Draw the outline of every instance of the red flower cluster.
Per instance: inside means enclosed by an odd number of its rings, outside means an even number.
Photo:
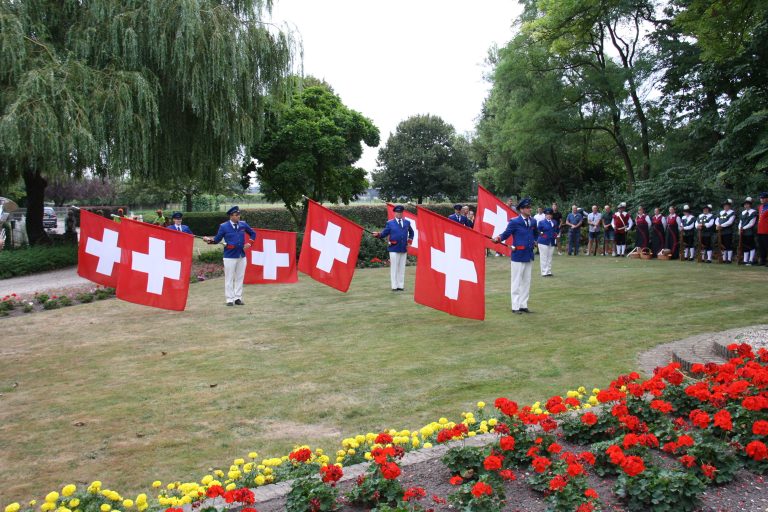
[[[255,503],[255,498],[254,494],[250,489],[246,488],[241,488],[228,491],[223,494],[226,503],[236,503],[251,504]]]
[[[401,473],[400,467],[394,462],[386,462],[380,465],[380,470],[384,478],[388,480],[393,480],[397,478]]]
[[[213,485],[208,488],[206,492],[206,496],[209,498],[215,498],[220,496],[224,496],[225,490],[222,486],[218,485]]]
[[[756,461],[760,461],[768,459],[768,449],[764,443],[760,441],[751,441],[745,448],[746,454]]]
[[[701,469],[705,476],[709,478],[709,479],[713,479],[714,477],[715,472],[717,471],[716,467],[706,464],[701,465]]]
[[[714,425],[726,431],[731,431],[733,428],[732,418],[728,410],[723,409],[714,414]]]
[[[518,411],[518,405],[517,403],[506,398],[501,397],[496,399],[493,405],[498,409],[504,414],[511,417],[515,415]]]
[[[296,462],[302,463],[307,461],[311,458],[312,454],[311,450],[307,448],[302,448],[289,453],[289,459]]]
[[[495,471],[501,469],[503,461],[503,457],[496,455],[490,455],[486,457],[483,463],[484,468],[488,471]]]
[[[753,424],[752,429],[752,433],[755,435],[764,436],[768,435],[768,421],[762,420],[758,420]]]
[[[598,421],[598,416],[592,412],[588,412],[581,415],[580,420],[583,424],[590,426],[591,426],[595,425]]]
[[[331,465],[329,464],[320,468],[320,472],[322,477],[322,482],[329,483],[333,486],[338,482],[343,475],[343,471],[342,468],[336,465]]]
[[[405,491],[403,497],[403,501],[408,502],[412,500],[419,500],[425,497],[426,493],[425,489],[418,487],[411,487]]]
[[[452,485],[457,486],[462,484],[463,483],[463,479],[462,477],[458,475],[454,475],[449,479],[449,483]]]
[[[500,448],[504,451],[510,451],[514,450],[515,446],[515,438],[511,436],[503,436],[500,440]]]
[[[558,473],[550,482],[549,485],[549,489],[555,492],[558,492],[564,489],[568,483],[566,478]]]
[[[389,433],[383,432],[379,434],[378,434],[376,438],[375,439],[375,443],[384,445],[393,443],[393,438]]]
[[[485,495],[491,496],[493,492],[492,487],[484,482],[479,481],[471,488],[471,494],[476,497],[479,498]]]
[[[444,429],[439,432],[437,438],[437,443],[442,443],[447,442],[454,439],[461,439],[468,434],[468,429],[466,425],[460,423],[449,429]]]
[[[551,464],[551,460],[546,457],[536,457],[532,460],[531,464],[537,473],[542,473],[547,470],[547,469]]]
[[[670,402],[662,400],[651,400],[650,407],[664,414],[668,414],[673,411],[673,406]]]
[[[642,473],[645,469],[644,460],[638,456],[626,456],[621,448],[616,445],[611,445],[606,450],[610,460],[614,464],[620,466],[623,471],[629,476],[632,477]]]

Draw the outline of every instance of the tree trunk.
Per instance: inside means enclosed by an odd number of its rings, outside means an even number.
[[[185,203],[185,211],[187,212],[191,212],[193,208],[193,206],[192,201],[193,197],[191,192],[186,192],[184,193]]]
[[[650,150],[649,139],[648,122],[641,102],[637,94],[634,78],[630,74],[629,82],[631,95],[641,130],[641,146],[643,158],[642,165],[640,172],[640,179],[645,180],[650,178]]]
[[[417,199],[417,204],[419,204],[419,205],[423,203],[423,198],[422,196],[418,196]]]
[[[27,205],[26,228],[28,238],[30,245],[50,244],[50,239],[43,227],[44,196],[47,182],[38,171],[30,170],[26,170],[23,175],[27,197]]]

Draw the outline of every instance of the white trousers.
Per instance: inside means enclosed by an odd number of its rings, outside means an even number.
[[[246,264],[245,256],[240,258],[223,258],[224,268],[225,294],[227,302],[234,302],[235,300],[242,299],[243,283]]]
[[[555,248],[554,246],[540,244],[538,245],[540,257],[540,267],[542,276],[549,275],[552,273],[552,260]]]
[[[407,252],[389,252],[390,264],[391,286],[392,289],[404,289],[404,279],[407,256]]]
[[[533,261],[523,263],[511,261],[511,292],[512,310],[515,311],[521,308],[527,308],[530,288],[531,274]]]

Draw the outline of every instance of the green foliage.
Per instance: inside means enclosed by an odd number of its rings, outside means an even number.
[[[287,496],[286,509],[289,512],[305,512],[332,511],[340,509],[338,502],[338,491],[336,487],[323,483],[317,476],[307,476],[295,480]]]
[[[68,244],[0,251],[0,279],[4,279],[73,266],[77,264],[77,245]]]
[[[701,493],[705,490],[705,485],[694,473],[686,471],[665,469],[657,467],[650,467],[638,475],[629,478],[623,471],[619,475],[614,490],[618,495],[626,500],[628,509],[633,512],[644,512],[650,510],[661,512],[683,512],[697,510]]]
[[[200,263],[220,263],[223,257],[223,249],[214,250],[206,251],[202,252],[195,257],[196,261]]]
[[[369,507],[374,507],[380,504],[387,504],[394,505],[399,502],[403,495],[403,489],[401,483],[396,479],[387,479],[382,475],[379,465],[374,463],[370,465],[365,474],[359,477],[354,486],[347,492],[346,497],[354,504]]]
[[[456,492],[449,495],[449,501],[458,509],[465,512],[500,512],[504,504],[504,498],[505,498],[503,486],[496,480],[487,475],[483,475],[477,482],[468,482],[461,485]],[[490,494],[477,492],[473,493],[473,489],[479,485],[488,485],[491,489]]]
[[[429,115],[417,115],[402,121],[387,141],[384,147],[379,150],[378,161],[380,168],[373,172],[373,183],[380,191],[383,197],[390,200],[406,200],[415,199],[420,205],[427,197],[438,198],[464,199],[470,195],[472,182],[472,169],[470,164],[468,142],[456,135],[454,127],[446,123],[440,117]]]
[[[619,426],[617,419],[611,414],[609,409],[604,407],[600,409],[589,409],[586,411],[596,413],[598,420],[594,425],[587,425],[581,421],[582,415],[572,414],[565,416],[560,423],[565,439],[578,444],[590,444],[609,439],[615,436],[616,431]]]
[[[441,459],[444,465],[450,470],[452,474],[461,476],[465,480],[469,479],[476,480],[481,472],[486,455],[486,451],[482,447],[466,446],[457,446],[450,449]]]

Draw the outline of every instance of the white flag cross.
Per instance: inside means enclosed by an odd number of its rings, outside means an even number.
[[[341,227],[331,222],[328,222],[325,235],[313,230],[310,235],[310,247],[320,252],[320,256],[316,265],[317,268],[325,272],[330,272],[335,261],[339,261],[346,264],[350,253],[350,248],[338,242],[341,232]]]
[[[263,267],[263,278],[269,280],[277,280],[277,269],[280,267],[290,267],[289,253],[277,253],[277,247],[276,240],[272,239],[263,239],[263,251],[251,251],[251,264]]]
[[[495,212],[486,208],[484,209],[483,216],[483,222],[492,225],[494,229],[493,232],[492,237],[498,236],[505,231],[509,221],[508,214],[500,205],[497,205]]]
[[[445,274],[446,278],[444,295],[448,298],[454,300],[458,300],[460,281],[466,281],[474,283],[478,282],[476,269],[473,260],[461,258],[461,238],[450,234],[444,233],[445,252],[441,251],[433,247],[431,249],[431,267],[436,271],[440,273]]]
[[[147,292],[159,295],[162,295],[165,278],[179,280],[182,266],[180,261],[167,259],[165,255],[166,240],[149,237],[149,250],[148,254],[132,251],[132,270],[134,270],[148,274]]]
[[[414,235],[411,247],[416,248],[418,248],[418,236],[419,232],[417,226],[417,220],[414,218],[410,218],[412,219],[408,219],[414,232]]]
[[[96,271],[101,274],[111,276],[114,269],[114,264],[121,262],[121,250],[118,245],[118,232],[110,229],[104,228],[101,242],[94,238],[89,237],[86,243],[85,252],[99,258]]]

